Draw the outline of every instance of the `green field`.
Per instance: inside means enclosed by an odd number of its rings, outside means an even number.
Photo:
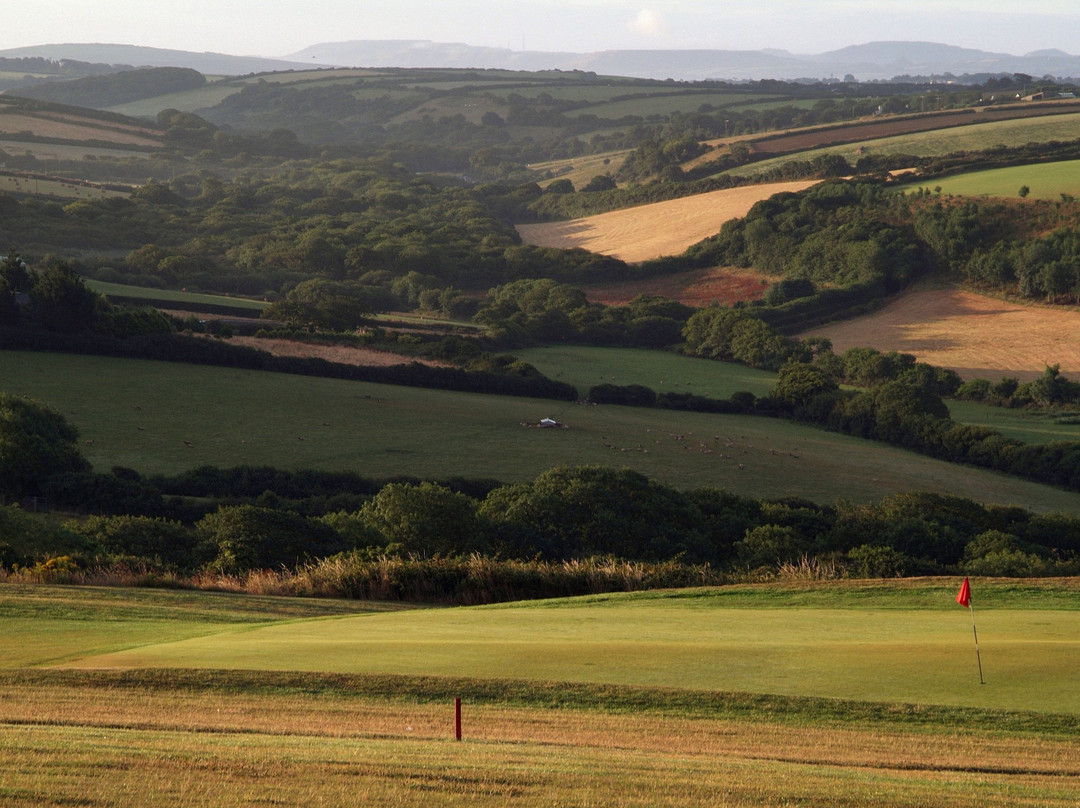
[[[942,179],[934,182],[934,188],[940,187],[943,194],[959,196],[1006,197],[1018,197],[1021,186],[1028,186],[1030,198],[1036,199],[1059,200],[1062,194],[1074,196],[1080,191],[1080,160],[1060,162],[1019,166],[967,173]]]
[[[120,464],[145,473],[178,473],[200,466],[270,465],[292,469],[349,470],[374,478],[404,475],[438,479],[459,476],[515,482],[530,480],[554,466],[600,465],[631,468],[680,489],[712,485],[752,497],[802,496],[825,504],[841,499],[865,503],[895,492],[922,490],[949,492],[982,502],[1017,504],[1035,511],[1080,511],[1080,495],[992,473],[953,465],[890,447],[776,419],[731,415],[726,416],[450,392],[148,361],[0,351],[0,390],[35,398],[61,411],[80,431],[83,454],[101,471]],[[521,426],[548,416],[566,424],[568,429],[542,430]]]
[[[184,112],[191,112],[212,107],[220,103],[226,98],[237,93],[242,89],[242,85],[234,83],[209,83],[204,87],[172,93],[112,106],[107,111],[135,117],[155,118],[160,111],[167,109],[174,109]]]
[[[716,398],[729,398],[734,392],[749,391],[760,397],[770,394],[776,382],[776,374],[739,365],[691,357],[671,352],[641,349],[609,348],[582,346],[559,346],[518,350],[514,353],[550,378],[573,384],[584,397],[592,386],[605,383],[621,385],[640,384],[659,392],[691,393]]]
[[[1045,443],[1055,441],[1080,441],[1080,413],[1056,411],[1032,411],[999,407],[964,401],[949,401],[948,405],[952,419],[963,423],[985,426],[1001,433],[1007,437],[1030,443]]]
[[[185,304],[221,306],[251,310],[254,316],[269,306],[268,302],[248,298],[214,294],[159,289],[87,279],[85,284],[94,291],[115,299],[126,300],[152,300],[163,303],[171,303],[181,307]]]

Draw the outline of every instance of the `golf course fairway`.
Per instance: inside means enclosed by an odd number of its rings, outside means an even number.
[[[179,668],[391,674],[613,684],[841,698],[864,701],[933,704],[1080,714],[1080,690],[1075,685],[1080,663],[1080,613],[1073,598],[1040,597],[1037,587],[1025,596],[1004,585],[973,584],[986,603],[975,612],[980,653],[977,659],[971,612],[955,603],[952,581],[936,580],[917,585],[868,584],[836,587],[706,589],[569,599],[484,607],[414,610],[288,620],[259,625],[224,625],[201,635],[151,642],[142,633],[125,650],[71,656],[54,665],[76,668]]]

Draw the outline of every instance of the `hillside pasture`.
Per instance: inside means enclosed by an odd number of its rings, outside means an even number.
[[[837,136],[816,146],[809,142],[809,134],[802,142],[804,149],[796,153],[766,159],[733,169],[730,173],[740,176],[754,176],[791,160],[809,161],[824,154],[840,155],[853,165],[864,155],[885,155],[900,154],[938,157],[957,152],[985,150],[996,146],[1019,147],[1027,144],[1075,140],[1080,119],[1080,113],[1063,113],[1036,117],[1004,119],[992,118],[977,118],[967,125],[862,139],[846,139],[859,134],[856,128],[843,137]],[[786,144],[795,149],[800,145],[796,139]]]
[[[377,479],[406,475],[430,479],[461,477],[523,483],[556,466],[598,465],[632,469],[682,490],[711,485],[756,498],[803,497],[821,503],[875,501],[893,492],[916,491],[951,493],[985,503],[1017,504],[1034,511],[1080,511],[1080,495],[982,470],[958,466],[886,446],[777,419],[571,403],[434,390],[137,360],[0,351],[0,389],[50,404],[80,430],[81,451],[99,471],[122,465],[146,474],[176,474],[201,466],[268,465],[291,469],[346,470]],[[538,431],[522,424],[551,416],[570,428]],[[718,383],[680,388],[705,395],[722,391]],[[633,375],[616,383],[633,383]]]
[[[151,98],[132,101],[108,107],[107,111],[135,117],[155,118],[160,111],[167,109],[174,109],[184,112],[195,112],[215,106],[242,89],[242,83],[209,83],[203,87],[155,96]]]
[[[584,155],[576,157],[529,164],[528,169],[548,178],[539,182],[540,186],[546,186],[553,178],[569,179],[576,188],[581,188],[597,175],[611,174],[617,171],[625,161],[631,150],[621,150],[595,155]]]
[[[933,182],[935,189],[940,188],[942,194],[957,196],[994,197],[1018,198],[1020,187],[1027,186],[1030,199],[1060,200],[1063,195],[1076,196],[1080,189],[1080,160],[1018,166],[966,173],[942,178]]]
[[[1059,441],[1080,442],[1080,413],[1072,411],[1014,409],[967,401],[949,400],[947,404],[952,418],[959,422],[988,427],[1007,437],[1030,443],[1046,443]]]
[[[1039,377],[1048,365],[1059,364],[1062,372],[1070,377],[1080,375],[1080,312],[1072,308],[1012,302],[957,289],[919,289],[901,295],[875,313],[816,328],[799,336],[823,336],[832,340],[834,351],[840,353],[854,347],[870,347],[885,351],[894,350],[915,355],[919,361],[954,370],[966,379],[985,378],[995,381],[1006,375],[1025,381]]]
[[[778,193],[800,191],[817,184],[817,180],[762,184],[723,190],[619,210],[563,222],[518,225],[517,229],[525,243],[546,247],[579,248],[616,257],[631,263],[684,252],[688,247],[719,231],[724,222],[745,215],[755,203]]]
[[[106,141],[123,146],[134,146],[158,149],[161,145],[160,136],[151,129],[116,123],[76,115],[44,114],[32,115],[0,104],[0,135],[26,134],[41,138],[52,138],[70,141]]]
[[[0,190],[8,193],[39,196],[46,196],[68,200],[88,199],[123,198],[130,196],[130,191],[121,190],[114,186],[107,187],[91,182],[67,180],[51,176],[9,172],[0,172]]]
[[[163,289],[87,279],[85,284],[92,290],[115,300],[132,301],[152,300],[160,304],[170,304],[177,309],[186,305],[196,308],[200,306],[225,307],[250,310],[253,317],[270,305],[268,302],[244,297]]]
[[[640,384],[659,392],[694,392],[716,398],[726,398],[738,391],[749,391],[760,397],[770,394],[776,382],[776,374],[735,364],[705,360],[674,353],[651,350],[577,346],[554,346],[519,350],[516,355],[534,366],[549,378],[573,384],[583,397],[592,386],[600,384]]]

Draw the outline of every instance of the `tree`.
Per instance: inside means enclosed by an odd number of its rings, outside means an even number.
[[[49,330],[70,333],[77,333],[91,330],[99,296],[87,287],[80,276],[64,262],[56,262],[41,272],[30,291],[32,315],[39,325]]]
[[[209,567],[219,573],[236,574],[255,569],[266,569],[296,565],[308,559],[324,557],[349,548],[339,534],[324,523],[301,516],[295,513],[247,505],[223,507],[200,520],[195,526],[203,553],[213,558]]]
[[[269,319],[279,319],[293,325],[304,326],[308,325],[331,330],[353,330],[364,321],[370,312],[370,308],[357,289],[347,284],[319,279],[311,279],[302,282],[288,292],[284,300],[277,301],[263,313],[263,317]]]
[[[780,368],[772,396],[790,407],[805,407],[811,400],[820,395],[836,393],[839,388],[836,382],[822,369],[810,364],[790,362]]]
[[[0,393],[0,497],[17,497],[40,494],[42,486],[51,478],[65,473],[89,471],[90,465],[80,453],[77,445],[78,431],[59,413],[43,405],[7,393]]]
[[[480,506],[480,515],[493,526],[493,532],[511,553],[527,556],[539,553],[552,560],[611,555],[624,558],[659,560],[682,554],[687,561],[708,560],[712,554],[701,512],[686,496],[629,469],[616,470],[598,467],[556,467],[540,475],[530,484],[509,486],[493,490]]]
[[[481,532],[476,516],[474,501],[462,494],[430,482],[418,484],[390,483],[383,487],[361,511],[365,523],[381,533],[390,544],[396,544],[404,554],[453,556],[483,550]]]
[[[33,277],[22,259],[17,252],[12,251],[0,261],[0,324],[13,324],[18,322],[21,316],[21,309],[20,298],[30,291]]]
[[[581,192],[585,193],[612,190],[617,187],[616,183],[609,175],[596,175],[585,185],[581,188]]]

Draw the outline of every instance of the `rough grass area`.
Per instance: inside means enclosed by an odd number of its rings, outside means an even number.
[[[384,806],[656,806],[721,805],[742,808],[788,804],[906,806],[1072,806],[1079,748],[1074,733],[1020,733],[1001,727],[983,730],[962,723],[981,715],[934,716],[938,722],[914,730],[890,721],[836,725],[792,721],[782,710],[736,709],[688,718],[647,708],[630,713],[548,706],[510,707],[464,699],[461,742],[455,742],[452,699],[418,701],[399,695],[414,682],[383,680],[385,694],[366,695],[365,681],[353,679],[323,690],[313,679],[266,684],[262,676],[237,679],[212,675],[226,684],[156,681],[118,681],[107,675],[69,684],[50,680],[4,682],[4,692],[13,697],[0,704],[0,747],[6,764],[0,772],[0,800],[9,805],[179,806],[183,805]],[[446,682],[457,693],[468,692],[469,682]]]
[[[981,502],[1018,504],[1035,511],[1080,510],[1080,495],[985,471],[954,465],[890,447],[778,419],[572,403],[463,393],[138,360],[0,351],[0,389],[36,399],[57,408],[80,430],[83,454],[101,471],[120,464],[144,473],[176,474],[203,465],[256,465],[353,471],[377,480],[402,474],[437,480],[460,476],[514,482],[526,481],[555,466],[598,465],[630,468],[680,489],[711,485],[756,498],[799,496],[823,503],[873,501],[893,492],[926,490],[952,493]],[[521,425],[548,416],[568,425],[566,430],[535,430]],[[723,393],[719,382],[679,388],[704,395]],[[642,376],[630,375],[616,383],[641,382]]]
[[[817,328],[798,336],[825,336],[832,340],[834,349],[838,354],[853,347],[872,347],[883,351],[894,350],[913,354],[921,361],[955,370],[964,378],[987,378],[995,381],[1006,375],[1029,381],[1040,376],[1048,365],[1059,364],[1065,375],[1080,375],[1080,315],[1075,308],[1012,302],[956,289],[922,289],[903,294],[875,313]]]
[[[526,243],[548,247],[579,248],[614,256],[628,262],[638,262],[662,256],[680,254],[692,245],[718,232],[725,221],[745,215],[755,203],[781,192],[796,192],[816,184],[817,180],[762,184],[712,192],[610,212],[564,222],[518,225],[517,229]]]

